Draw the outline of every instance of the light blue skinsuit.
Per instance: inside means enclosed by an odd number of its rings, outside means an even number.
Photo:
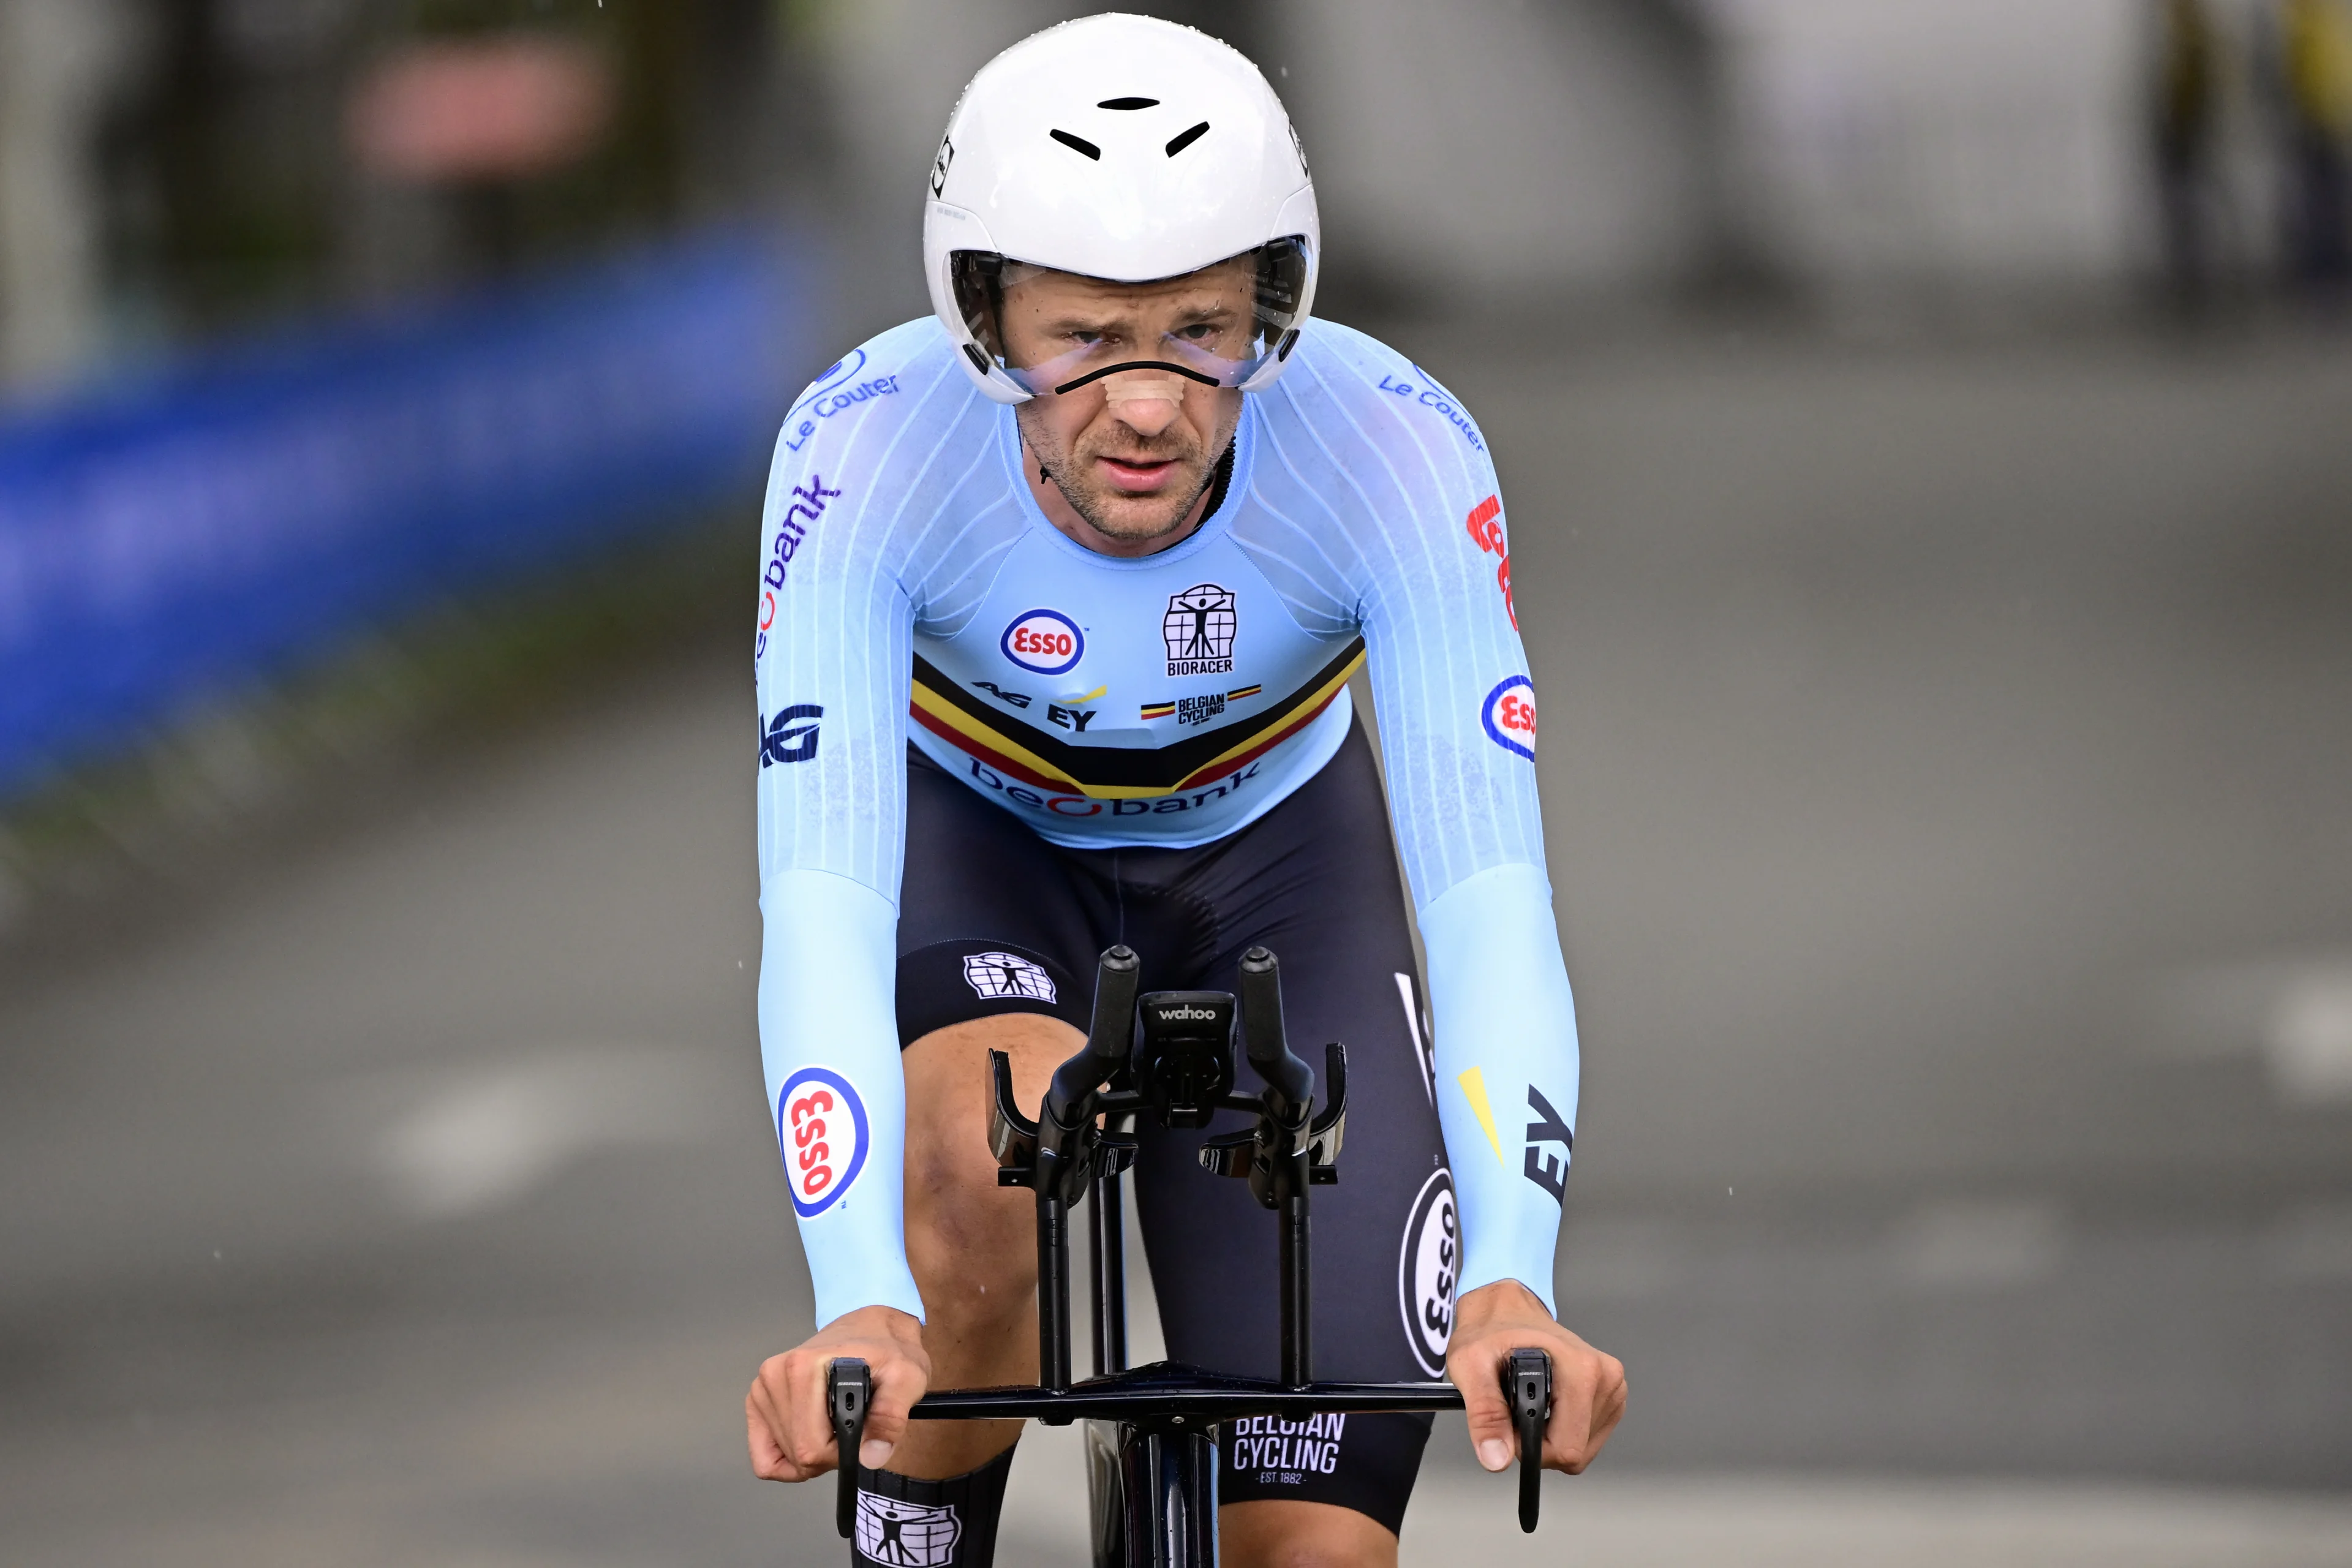
[[[1045,521],[1022,477],[1014,414],[974,389],[930,318],[883,333],[826,373],[788,415],[772,472],[762,535],[756,668],[761,721],[759,860],[765,932],[758,1007],[767,1084],[823,1322],[870,1303],[922,1314],[903,1243],[904,1088],[892,1007],[908,742],[1054,842],[1082,847],[1202,845],[1234,831],[1267,810],[1331,759],[1352,718],[1346,675],[1368,661],[1397,839],[1427,953],[1440,1116],[1465,1233],[1460,1293],[1507,1277],[1552,1303],[1552,1265],[1579,1075],[1573,1005],[1550,909],[1534,770],[1535,702],[1516,627],[1496,479],[1481,433],[1451,395],[1400,355],[1349,328],[1312,321],[1281,381],[1244,398],[1228,494],[1183,543],[1137,560],[1087,552]]]

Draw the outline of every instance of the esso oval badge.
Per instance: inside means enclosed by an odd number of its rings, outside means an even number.
[[[804,1219],[823,1214],[844,1195],[858,1178],[870,1146],[870,1127],[862,1099],[847,1078],[828,1068],[806,1067],[793,1073],[784,1082],[778,1099],[778,1132],[780,1148],[796,1213]]]
[[[1050,609],[1038,608],[1024,613],[1006,627],[1000,643],[1005,657],[1017,666],[1040,675],[1057,676],[1075,668],[1084,655],[1086,638],[1077,625],[1066,616]]]
[[[1507,750],[1532,761],[1538,729],[1537,703],[1530,680],[1522,675],[1511,677],[1496,687],[1486,698],[1482,713],[1483,726],[1491,739]]]
[[[1399,1268],[1400,1304],[1408,1343],[1426,1376],[1442,1377],[1453,1327],[1461,1258],[1459,1226],[1450,1175],[1441,1168],[1427,1179],[1410,1210],[1402,1242]]]

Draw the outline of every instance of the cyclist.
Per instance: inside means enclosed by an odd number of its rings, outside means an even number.
[[[769,1100],[816,1294],[817,1333],[762,1366],[746,1401],[755,1471],[794,1481],[833,1468],[824,1379],[834,1356],[863,1357],[876,1379],[859,1486],[860,1562],[987,1563],[1018,1424],[906,1420],[925,1389],[1034,1381],[1034,1257],[1028,1195],[997,1189],[983,1126],[988,1050],[1005,1050],[1026,1103],[1084,1037],[1095,954],[1119,941],[1142,955],[1144,987],[1233,989],[1239,955],[1261,942],[1281,956],[1291,1037],[1350,1047],[1350,1129],[1341,1183],[1316,1196],[1316,1373],[1343,1379],[1453,1378],[1487,1469],[1515,1458],[1498,1366],[1513,1346],[1549,1350],[1559,1387],[1544,1461],[1581,1470],[1622,1413],[1622,1368],[1554,1321],[1553,1258],[1578,1092],[1573,1011],[1543,866],[1535,777],[1536,702],[1517,635],[1504,514],[1481,430],[1441,384],[1370,338],[1309,316],[1321,253],[1314,188],[1285,110],[1255,67],[1225,45],[1175,25],[1115,14],[1057,26],[999,55],[966,88],[930,171],[923,258],[936,315],[882,333],[821,376],[787,416],[769,487],[756,637],[762,957],[758,1005]],[[1240,1423],[1221,1459],[1223,1550],[1234,1563],[1390,1563],[1430,1420],[1406,1414]],[[1202,1134],[1145,1128],[1136,1199],[1171,1356],[1239,1373],[1274,1373],[1274,1234],[1244,1187],[1189,1170]],[[1381,720],[1387,799],[1346,683],[1367,662]],[[1421,1009],[1391,822],[1426,949],[1430,1007]]]

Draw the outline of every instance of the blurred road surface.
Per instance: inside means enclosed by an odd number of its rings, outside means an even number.
[[[1442,1430],[1406,1537],[1408,1561],[1807,1563],[2352,1564],[2352,355],[2182,355],[2144,346],[1899,356],[1697,342],[1559,357],[1441,340],[1412,345],[1479,410],[1507,485],[1516,593],[1549,723],[1543,748],[1553,863],[1587,1041],[1587,1090],[1560,1283],[1564,1315],[1632,1365],[1633,1416],[1601,1473],[1551,1483],[1546,1533],[1522,1543],[1495,1482]],[[200,910],[50,973],[11,980],[0,1028],[0,1557],[13,1563],[578,1564],[836,1562],[826,1490],[754,1484],[740,1460],[740,1395],[757,1359],[804,1332],[809,1305],[756,1084],[747,671],[731,659],[657,672],[438,774],[335,843],[270,857]],[[1067,1435],[1037,1434],[1015,1478],[1026,1551],[1077,1562]]]

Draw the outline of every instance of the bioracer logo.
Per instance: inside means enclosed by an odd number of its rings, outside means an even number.
[[[1163,637],[1167,652],[1166,674],[1170,677],[1230,673],[1234,668],[1234,647],[1238,626],[1235,594],[1214,583],[1203,583],[1171,596],[1163,620]]]

